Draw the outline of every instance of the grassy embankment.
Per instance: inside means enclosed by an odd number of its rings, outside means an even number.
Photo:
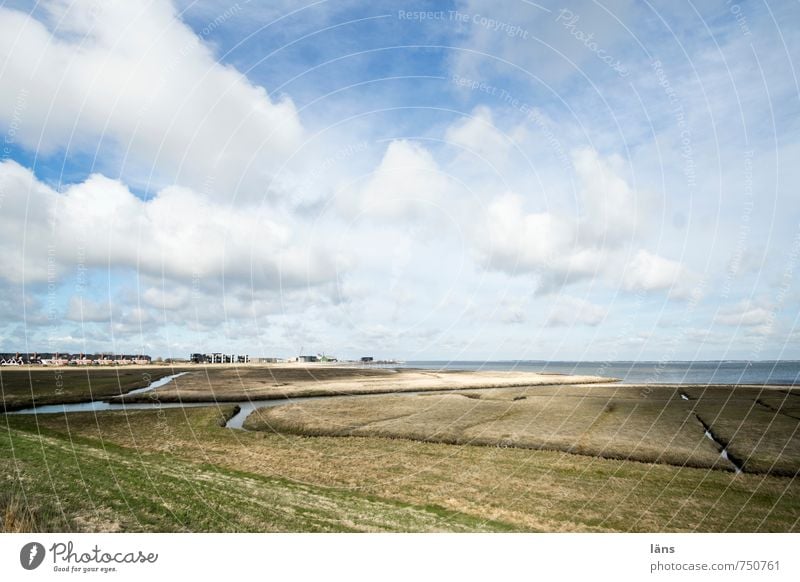
[[[205,461],[202,448],[189,458],[147,450],[146,446],[125,447],[106,440],[82,435],[95,433],[97,419],[90,412],[71,415],[67,424],[63,415],[42,416],[37,420],[28,416],[7,417],[10,427],[0,433],[0,482],[5,493],[0,499],[0,524],[4,531],[387,531],[508,531],[510,526],[434,507],[409,504],[336,488],[293,482],[278,476],[246,472]],[[97,418],[108,417],[111,425],[123,421],[127,433],[140,444],[158,436],[158,412],[139,411],[130,418],[123,413],[103,413]],[[229,415],[232,409],[219,411],[207,409],[189,414],[200,433],[229,430],[219,427],[222,415]],[[169,421],[181,422],[182,414],[171,414]]]
[[[509,528],[537,531],[799,531],[800,488],[791,478],[626,461],[540,450],[433,443],[373,437],[308,437],[273,433],[234,431],[219,427],[220,408],[146,410],[42,416],[37,427],[32,417],[7,416],[11,431],[1,439],[0,456],[7,460],[2,478],[23,485],[32,507],[61,506],[69,526],[87,529],[226,531],[290,531],[375,529],[480,531]]]

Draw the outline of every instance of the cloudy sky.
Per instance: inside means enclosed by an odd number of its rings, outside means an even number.
[[[800,359],[800,27],[800,5],[796,1],[696,2],[465,0],[442,2],[273,1],[121,2],[93,0],[10,1],[0,8],[0,351],[132,351],[183,358],[191,351],[230,351],[286,357],[302,352],[415,359]]]

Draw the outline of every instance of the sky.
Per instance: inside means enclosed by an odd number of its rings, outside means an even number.
[[[274,1],[270,2],[48,0],[0,4],[0,351],[138,352],[166,358],[211,351],[282,357],[306,354],[415,360],[591,360],[800,359],[800,80],[800,4],[792,1],[690,2],[471,0],[440,2]]]

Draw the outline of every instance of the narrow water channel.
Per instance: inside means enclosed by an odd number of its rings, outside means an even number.
[[[720,457],[731,464],[734,468],[736,474],[742,473],[742,468],[739,462],[733,459],[728,453],[727,446],[717,439],[705,422],[701,420],[699,416],[697,418],[703,426],[705,430],[704,434],[709,439],[720,449]]]
[[[94,411],[117,410],[160,407],[165,408],[184,406],[195,406],[194,403],[146,403],[137,404],[131,403],[127,404],[119,402],[99,400],[76,403],[45,405],[23,409],[11,412],[7,414],[45,414]],[[167,384],[173,380],[189,372],[181,372],[176,374],[170,375],[151,382],[146,387],[132,390],[123,395],[144,393],[154,390]],[[202,406],[207,404],[197,403]]]

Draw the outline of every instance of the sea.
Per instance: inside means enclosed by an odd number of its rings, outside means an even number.
[[[616,378],[628,383],[728,384],[779,385],[792,386],[800,384],[800,361],[781,360],[781,361],[615,361],[608,362],[574,361],[407,361],[404,367],[437,370],[469,370],[543,372],[568,374],[591,375]]]

